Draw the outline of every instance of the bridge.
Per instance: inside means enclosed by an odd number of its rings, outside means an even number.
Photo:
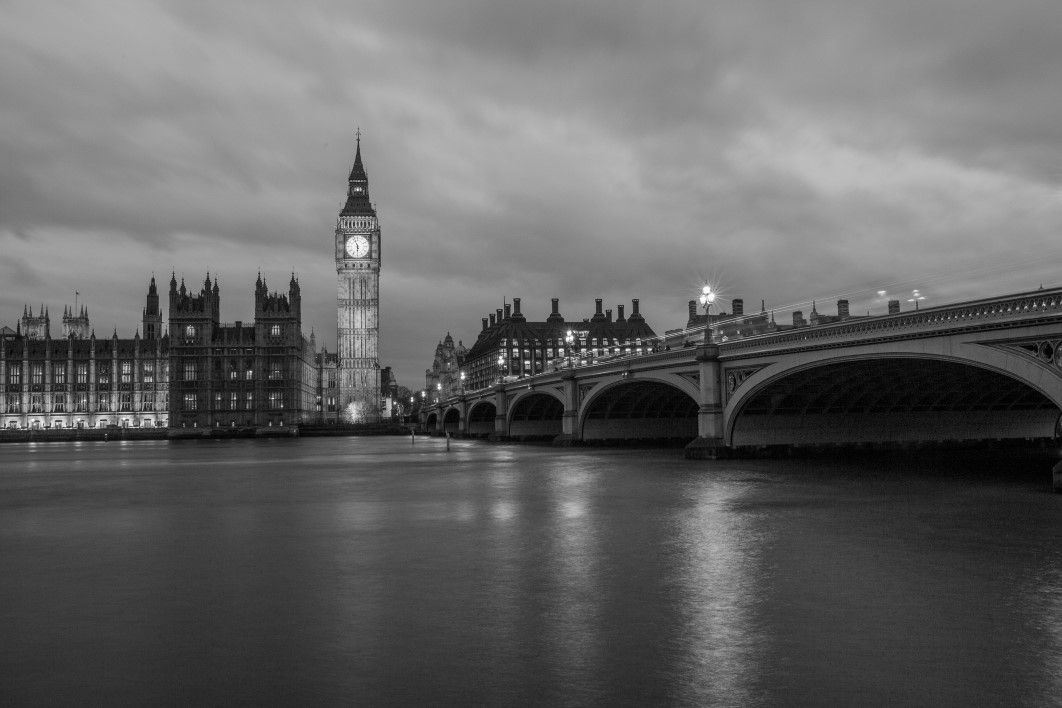
[[[667,350],[501,381],[491,387],[446,398],[421,411],[420,424],[432,433],[575,444],[620,440],[687,441],[687,457],[721,457],[737,449],[776,446],[933,443],[981,440],[1058,438],[1062,400],[1062,287],[879,316],[855,318],[743,337],[714,335],[707,343],[701,331],[694,346],[675,339]]]

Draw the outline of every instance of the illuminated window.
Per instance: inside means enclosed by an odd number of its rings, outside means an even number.
[[[197,401],[195,393],[185,393],[183,397],[183,404],[184,410],[189,411],[193,411],[197,409]]]
[[[143,383],[148,384],[154,383],[154,378],[155,366],[154,362],[145,362],[142,366],[142,377]]]
[[[132,361],[122,361],[120,364],[120,383],[132,383]]]
[[[36,363],[31,365],[31,384],[36,385],[43,384],[43,364]]]
[[[60,413],[66,412],[66,396],[62,393],[54,394],[53,403],[53,412]]]
[[[58,385],[64,385],[66,382],[66,368],[62,365],[58,365],[53,370],[53,375],[54,383]]]
[[[245,402],[245,406],[247,410],[253,410],[254,406],[254,392],[246,392]]]
[[[108,362],[98,364],[97,377],[97,383],[101,385],[110,385],[111,367],[109,362]]]
[[[196,329],[194,325],[188,324],[185,329],[185,336],[188,338],[194,338],[196,334]]]
[[[275,324],[271,326],[270,335],[273,337],[281,337],[281,328],[279,324]]]
[[[75,412],[88,412],[88,393],[80,392],[75,394],[76,397],[75,402]]]
[[[97,411],[101,412],[110,410],[110,397],[106,394],[99,394],[97,401]]]
[[[283,409],[283,392],[271,391],[269,394],[269,408],[274,409]]]
[[[76,383],[80,384],[84,384],[88,382],[88,366],[84,363],[80,363],[76,365]]]
[[[17,385],[21,383],[21,368],[17,362],[13,362],[9,367],[8,374],[8,383]]]
[[[230,410],[236,410],[238,403],[238,396],[237,392],[230,392],[229,406]]]
[[[184,381],[197,381],[197,362],[185,362],[183,370],[184,374]]]

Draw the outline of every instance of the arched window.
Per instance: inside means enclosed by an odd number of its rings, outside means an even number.
[[[196,333],[196,329],[194,325],[188,324],[185,329],[185,335],[187,338],[191,338],[195,337]]]

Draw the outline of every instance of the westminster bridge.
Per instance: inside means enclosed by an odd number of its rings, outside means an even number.
[[[1059,436],[1059,415],[1062,410],[1062,287],[880,316],[870,316],[743,337],[713,335],[713,341],[687,346],[676,340],[667,350],[501,381],[494,386],[449,397],[421,411],[420,424],[431,433],[503,439],[551,439],[558,445],[611,440],[689,440],[688,457],[715,457],[737,448],[759,448],[763,446],[941,442],[1008,439],[1051,439]]]

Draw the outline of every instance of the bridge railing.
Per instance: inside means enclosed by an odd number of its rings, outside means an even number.
[[[955,329],[989,325],[995,322],[1060,317],[1062,313],[1062,287],[1012,295],[940,306],[882,316],[853,318],[839,323],[811,325],[720,342],[720,353],[727,354],[762,347],[774,348],[787,344],[801,345],[823,340],[901,336],[905,334],[939,332]]]

